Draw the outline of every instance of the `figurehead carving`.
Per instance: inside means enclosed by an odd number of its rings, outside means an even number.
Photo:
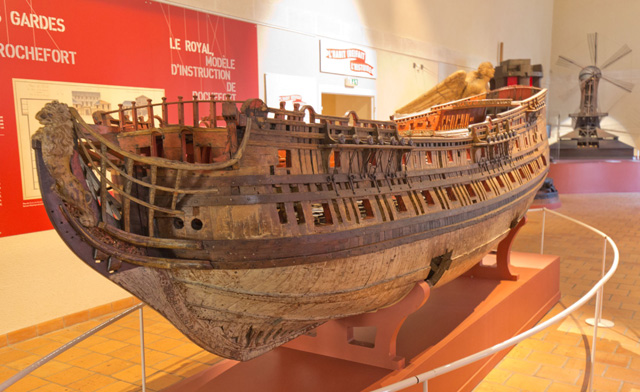
[[[36,114],[36,118],[43,126],[34,134],[33,139],[41,142],[43,160],[50,174],[56,181],[52,189],[60,198],[70,206],[71,213],[86,227],[96,226],[97,220],[91,207],[92,196],[78,179],[71,171],[71,159],[74,153],[74,134],[72,116],[68,105],[56,101],[47,104]]]

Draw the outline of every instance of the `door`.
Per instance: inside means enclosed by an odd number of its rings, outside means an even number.
[[[368,96],[350,95],[338,94],[322,93],[322,114],[327,115],[344,117],[347,112],[352,110],[356,112],[359,118],[366,119],[372,119],[373,113],[373,96]]]

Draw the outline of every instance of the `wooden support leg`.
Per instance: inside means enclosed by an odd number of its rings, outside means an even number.
[[[518,274],[511,273],[510,266],[510,261],[511,247],[518,232],[526,222],[526,215],[512,228],[507,236],[499,243],[497,251],[495,255],[496,261],[496,266],[491,266],[483,265],[481,262],[468,271],[465,275],[483,278],[503,280],[510,280],[514,281],[518,280]]]
[[[426,301],[430,293],[430,286],[423,281],[418,283],[406,297],[396,304],[372,313],[368,313],[327,322],[314,330],[311,334],[301,336],[285,345],[285,347],[365,364],[396,370],[405,367],[405,358],[396,355],[396,340],[399,330],[406,318],[420,308]]]

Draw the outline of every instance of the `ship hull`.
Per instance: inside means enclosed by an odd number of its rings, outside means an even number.
[[[483,206],[487,213],[476,211],[472,219],[460,221],[453,225],[421,233],[422,239],[395,239],[402,245],[392,246],[378,252],[348,257],[338,257],[323,262],[262,269],[213,270],[165,269],[142,267],[125,269],[115,274],[109,274],[107,263],[95,263],[94,248],[82,240],[72,228],[79,225],[71,215],[59,212],[65,210],[64,202],[50,189],[53,181],[45,170],[40,178],[44,200],[57,231],[74,252],[90,266],[99,270],[113,282],[144,301],[159,312],[195,343],[209,351],[225,357],[241,360],[249,360],[285,343],[329,320],[370,312],[392,305],[405,297],[417,282],[425,280],[432,269],[431,260],[455,248],[451,262],[435,286],[440,286],[454,279],[475,265],[507,235],[511,227],[524,216],[545,176],[541,174],[538,179],[508,196],[509,202],[496,200],[494,205]],[[37,162],[42,165],[39,153]]]
[[[544,126],[544,91],[522,103],[501,99],[486,100],[487,105],[503,108],[505,114],[492,114],[498,123],[480,122],[467,137],[415,138],[417,145],[406,143],[390,122],[369,122],[352,128],[346,119],[323,118],[323,124],[302,122],[302,112],[277,112],[272,120],[266,117],[266,111],[246,103],[246,114],[227,115],[229,134],[236,136],[236,127],[245,127],[241,145],[227,162],[201,165],[140,157],[122,149],[128,143],[138,149],[145,131],[119,134],[119,147],[81,123],[49,126],[33,143],[44,202],[51,221],[63,240],[87,265],[156,309],[196,344],[218,355],[238,360],[250,360],[328,321],[374,311],[393,305],[407,295],[418,282],[425,280],[436,289],[469,270],[497,245],[523,217],[547,175],[548,148]],[[472,101],[465,109],[456,104],[443,110],[445,122],[466,121],[478,115],[478,101]],[[191,149],[221,137],[219,133],[205,135],[198,145],[194,126],[188,140],[183,129],[176,133],[176,143],[191,140]],[[58,140],[58,130],[77,135],[52,155],[48,139]],[[171,146],[171,133],[167,131],[164,152],[181,150]],[[150,131],[153,143],[160,139]]]

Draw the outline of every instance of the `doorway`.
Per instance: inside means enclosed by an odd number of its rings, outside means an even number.
[[[359,118],[366,119],[372,119],[373,115],[373,96],[368,96],[350,95],[340,94],[322,93],[322,115],[338,116],[343,117],[345,113],[352,110],[356,112]]]

